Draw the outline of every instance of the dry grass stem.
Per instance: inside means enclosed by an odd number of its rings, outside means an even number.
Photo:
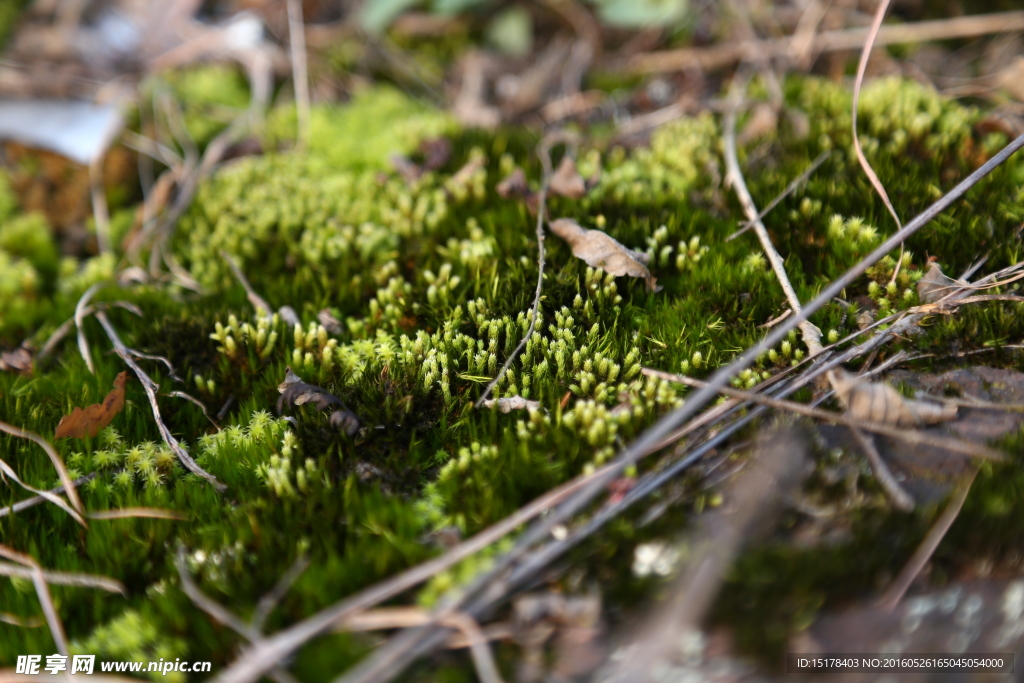
[[[28,439],[38,444],[46,453],[57,472],[60,481],[71,505],[78,514],[84,513],[84,508],[64,464],[59,455],[50,443],[41,436],[33,432],[19,428],[4,422],[0,422],[0,430],[19,438]],[[47,497],[48,493],[32,489],[34,493]]]
[[[927,563],[958,516],[979,470],[975,470],[963,480],[954,492],[953,496],[926,536],[890,587],[876,604],[882,610],[891,610],[895,608],[910,587],[914,580]]]
[[[59,496],[64,490],[64,486],[59,486],[24,500],[7,507],[0,508],[0,517],[18,513],[51,499],[42,494],[51,494]],[[76,488],[98,476],[100,472],[92,472],[73,481],[72,484]]]
[[[45,617],[57,649],[60,654],[65,656],[69,655],[65,633],[50,594],[45,573],[37,561],[30,555],[16,551],[0,543],[0,557],[4,557],[24,566],[28,571],[33,583]]]
[[[130,518],[149,518],[175,520],[182,521],[187,519],[186,515],[179,511],[169,509],[140,507],[129,507],[108,510],[91,512],[86,515],[91,519],[100,520],[106,520]]]
[[[45,581],[50,584],[94,588],[114,593],[126,594],[126,589],[119,581],[103,576],[79,573],[42,570]],[[0,575],[21,578],[32,578],[35,569],[22,565],[0,562]]]

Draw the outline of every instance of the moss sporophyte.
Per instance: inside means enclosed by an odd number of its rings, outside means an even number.
[[[159,406],[170,431],[203,468],[228,486],[227,498],[181,467],[163,442],[139,383],[128,382],[124,410],[96,437],[55,442],[73,477],[97,473],[80,491],[85,508],[153,507],[183,511],[189,520],[125,519],[92,522],[87,533],[52,504],[0,519],[2,543],[30,552],[43,566],[111,576],[131,589],[114,598],[77,587],[51,585],[74,650],[116,658],[184,657],[224,665],[242,641],[201,614],[181,591],[173,557],[178,545],[188,548],[189,566],[201,588],[238,614],[249,614],[301,554],[311,562],[269,621],[275,630],[439,552],[426,538],[442,530],[472,535],[579,473],[594,471],[658,417],[685,401],[685,387],[641,374],[642,366],[703,377],[757,342],[787,304],[754,238],[726,239],[738,226],[716,180],[722,176],[719,126],[712,115],[680,118],[655,129],[648,145],[629,150],[596,137],[575,156],[581,175],[601,179],[582,199],[553,198],[547,211],[613,238],[657,279],[658,293],[641,277],[617,277],[576,257],[571,246],[549,234],[543,291],[534,331],[492,396],[537,402],[518,411],[470,407],[527,331],[538,269],[533,217],[524,203],[499,198],[494,186],[517,164],[535,188],[540,181],[531,140],[513,130],[484,133],[462,129],[447,115],[385,86],[360,91],[346,106],[313,106],[306,152],[278,151],[294,135],[295,111],[285,105],[271,112],[261,133],[265,154],[231,160],[205,181],[168,241],[169,256],[202,290],[160,283],[102,289],[96,296],[129,347],[167,358],[188,385],[178,386],[159,362],[140,360],[160,385]],[[752,195],[765,204],[825,148],[834,152],[808,182],[763,219],[803,302],[881,242],[891,219],[853,168],[848,90],[823,80],[802,77],[784,82],[786,106],[813,113],[806,138],[783,132],[767,141],[773,166],[768,173],[764,150],[740,149]],[[934,254],[949,273],[960,272],[985,251],[993,270],[1017,261],[1024,161],[1014,158],[907,243],[896,277],[896,252],[812,318],[830,344],[857,330],[857,311],[870,307],[878,317],[917,305],[916,283]],[[975,129],[980,114],[907,79],[884,78],[865,85],[860,104],[861,142],[902,215],[913,215],[970,168],[964,148],[993,149],[1000,136]],[[11,349],[28,336],[39,349],[92,284],[113,280],[121,253],[76,260],[61,257],[42,216],[20,212],[8,184],[0,182],[0,346]],[[764,550],[740,560],[735,572],[736,599],[752,602],[725,615],[753,650],[767,645],[749,634],[753,619],[789,628],[798,615],[823,604],[829,583],[850,580],[855,553],[867,549],[866,562],[880,570],[916,539],[907,531],[871,547],[862,541],[888,521],[864,511],[847,545],[819,552],[808,580],[762,586],[760,576],[798,576],[806,551]],[[0,372],[0,416],[48,437],[71,408],[99,403],[123,368],[96,321],[86,317],[82,329],[91,344],[97,374],[91,375],[71,342],[30,378]],[[1010,303],[995,303],[937,319],[912,341],[919,347],[971,347],[1024,335],[1024,323]],[[644,528],[620,523],[582,549],[584,577],[602,584],[611,600],[636,590],[623,549],[659,534],[660,522]],[[186,126],[200,139],[219,130],[200,103],[220,92],[231,107],[237,73],[201,70],[171,83],[185,99]],[[351,434],[330,424],[330,411],[295,403],[275,414],[286,368],[343,403],[360,421]],[[363,636],[337,633],[311,642],[296,655],[296,671],[343,670],[365,654]],[[440,135],[452,140],[452,160],[410,182],[391,171],[388,160]],[[733,382],[748,388],[800,362],[808,351],[794,333]],[[53,470],[27,442],[3,435],[0,454],[37,488],[55,486]],[[49,633],[0,623],[0,665],[10,665],[12,653],[52,650]],[[414,597],[428,606],[447,588],[469,582],[505,545],[438,576]],[[302,324],[255,313],[220,252],[227,252],[272,307],[292,306]],[[37,615],[36,595],[19,581],[0,581],[0,604],[11,614]],[[664,523],[679,526],[693,510],[669,501]],[[172,391],[187,392],[207,407],[205,414]],[[110,304],[116,300],[139,307],[143,318]]]

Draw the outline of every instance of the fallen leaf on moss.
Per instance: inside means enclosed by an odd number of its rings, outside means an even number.
[[[649,291],[660,291],[655,279],[647,268],[649,257],[646,253],[631,250],[626,247],[602,231],[583,228],[571,219],[562,218],[549,223],[550,229],[570,246],[574,255],[583,260],[589,265],[603,270],[617,276],[629,276],[644,279]]]
[[[288,367],[285,379],[278,387],[281,394],[277,404],[277,410],[279,414],[283,412],[283,408],[288,405],[299,406],[309,403],[313,404],[320,410],[331,410],[329,424],[333,427],[344,431],[347,435],[352,436],[360,428],[360,422],[357,416],[346,408],[342,401],[322,388],[305,382]]]
[[[531,215],[536,215],[537,209],[539,205],[539,198],[538,194],[529,188],[524,171],[520,168],[516,167],[511,174],[497,184],[495,189],[500,197],[504,199],[519,199],[525,203]]]
[[[110,391],[101,403],[91,405],[84,408],[76,407],[71,413],[62,418],[56,429],[54,438],[77,438],[94,437],[111,422],[114,417],[123,409],[125,401],[125,386],[128,375],[126,370],[117,375],[114,381],[114,389]]]
[[[521,410],[525,409],[532,410],[536,410],[540,408],[539,401],[528,400],[518,395],[513,397],[484,400],[483,405],[487,408],[491,408],[496,406],[499,411],[503,413],[508,413],[513,410]]]
[[[835,371],[833,385],[838,396],[847,407],[848,413],[854,418],[870,422],[903,426],[915,426],[923,424],[934,424],[955,419],[958,411],[956,405],[945,405],[905,398],[898,391],[888,384],[868,382],[840,369]]]
[[[935,303],[949,294],[955,289],[965,284],[943,274],[938,264],[933,261],[924,275],[918,282],[916,286],[919,298],[922,303]]]
[[[579,172],[575,162],[570,156],[566,155],[562,159],[558,167],[552,175],[550,181],[550,191],[554,194],[573,199],[580,199],[587,194],[587,183]]]

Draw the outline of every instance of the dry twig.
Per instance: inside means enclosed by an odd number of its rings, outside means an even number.
[[[159,387],[138,365],[135,361],[133,352],[124,345],[103,311],[99,311],[94,315],[102,325],[114,347],[115,351],[134,372],[141,382],[148,397],[155,420],[162,437],[168,446],[188,469],[195,474],[211,482],[218,491],[224,491],[226,486],[199,466],[191,456],[183,449],[162,420],[159,409],[156,392]]]
[[[551,177],[553,172],[549,149],[558,142],[566,139],[565,134],[560,132],[547,135],[541,141],[538,147],[538,155],[541,161],[543,172],[538,198],[537,220],[535,233],[538,247],[538,277],[534,300],[531,309],[530,323],[526,333],[501,367],[494,379],[490,381],[473,406],[478,409],[488,397],[493,389],[500,381],[534,332],[539,311],[545,266],[544,223],[546,212],[546,200]]]
[[[642,74],[670,73],[692,69],[715,70],[753,59],[761,55],[768,57],[786,56],[796,49],[805,49],[808,53],[843,52],[862,48],[869,33],[869,28],[857,28],[827,31],[817,34],[807,49],[805,37],[799,34],[775,39],[742,41],[697,48],[685,48],[637,55],[628,61],[626,71]],[[879,46],[927,42],[1024,31],[1024,10],[998,13],[959,16],[954,18],[881,27],[875,42]]]
[[[975,469],[971,474],[962,481],[955,491],[950,501],[917,549],[890,587],[876,605],[885,611],[894,609],[933,554],[958,516],[979,470]]]
[[[860,420],[841,414],[813,408],[804,404],[772,398],[753,392],[740,390],[728,387],[720,387],[716,390],[724,395],[777,409],[796,413],[816,419],[833,422],[877,433],[912,444],[926,445],[986,459],[1000,461],[1005,459],[1005,455],[999,451],[978,444],[974,444],[950,437],[938,437],[921,431],[896,427],[891,425]],[[700,389],[708,388],[709,383],[685,376],[644,368],[642,371],[644,375],[678,383]]]
[[[725,162],[727,167],[727,176],[758,238],[792,310],[799,315],[801,308],[801,304],[787,276],[783,260],[774,247],[747,187],[740,168],[736,148],[736,106],[728,110],[725,116],[723,137]],[[821,331],[808,320],[803,320],[799,324],[803,340],[808,350],[808,354],[811,358],[821,352]],[[737,104],[744,88],[738,76],[731,85],[730,102]]]

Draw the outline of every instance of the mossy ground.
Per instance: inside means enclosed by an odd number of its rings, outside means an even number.
[[[50,588],[75,650],[116,658],[211,659],[215,671],[232,659],[242,640],[195,608],[179,589],[172,557],[182,544],[203,590],[245,618],[301,553],[312,563],[267,623],[272,631],[440,551],[429,534],[448,525],[470,535],[567,479],[600,463],[684,397],[683,389],[640,376],[640,365],[702,376],[761,337],[759,326],[785,310],[784,298],[752,234],[727,242],[740,214],[723,185],[719,124],[710,116],[683,119],[656,130],[649,145],[629,152],[595,138],[579,153],[581,167],[603,167],[602,183],[583,201],[552,200],[550,213],[603,229],[630,248],[649,251],[661,292],[590,269],[550,235],[538,331],[496,393],[540,400],[543,410],[506,414],[470,406],[525,331],[537,273],[533,218],[523,205],[498,198],[493,186],[517,163],[538,179],[531,135],[510,129],[491,134],[461,130],[444,113],[380,86],[344,106],[314,109],[312,146],[304,153],[286,150],[295,116],[288,108],[272,112],[261,132],[268,154],[231,161],[204,185],[174,234],[173,252],[208,293],[152,285],[101,290],[97,301],[127,299],[142,307],[144,318],[116,309],[109,315],[128,346],[168,357],[187,386],[176,385],[157,363],[143,363],[165,391],[188,390],[215,413],[232,397],[218,433],[194,405],[169,396],[159,399],[167,424],[205,468],[229,486],[223,495],[167,457],[140,384],[129,382],[126,408],[98,438],[55,444],[74,474],[101,473],[80,492],[88,510],[145,505],[182,511],[186,521],[143,519],[93,521],[86,531],[52,505],[0,518],[0,543],[34,555],[47,568],[103,574],[125,582],[126,597],[58,585]],[[786,82],[787,104],[808,116],[805,136],[788,128],[749,144],[740,155],[752,193],[763,206],[825,148],[834,153],[806,185],[765,219],[799,296],[805,301],[891,233],[892,221],[859,170],[851,150],[849,92],[830,82],[801,78]],[[771,545],[741,557],[716,612],[747,651],[769,655],[819,608],[866,595],[900,566],[931,521],[931,508],[911,517],[873,508],[853,518],[851,541],[827,550]],[[887,78],[867,86],[861,103],[862,143],[902,217],[913,217],[1004,143],[1004,137],[975,132],[981,112],[949,101],[914,83]],[[845,293],[847,302],[866,293],[885,311],[917,303],[913,284],[931,254],[953,275],[986,253],[991,270],[1019,261],[1024,158],[1005,165],[912,239],[895,291],[886,290],[891,261]],[[116,259],[62,260],[5,192],[0,192],[0,340],[7,348],[33,332],[38,343],[69,316],[84,289],[113,275]],[[100,401],[122,367],[95,320],[85,322],[97,372],[91,376],[70,340],[32,378],[0,373],[0,417],[48,437],[70,408]],[[1018,537],[1023,476],[1016,461],[984,474],[940,555],[951,567],[965,551],[999,556]],[[573,554],[573,564],[608,595],[610,613],[633,604],[653,586],[628,577],[634,543],[677,530],[695,510],[686,495],[658,523],[641,529],[622,519]],[[1017,304],[992,303],[929,322],[926,336],[902,343],[937,352],[1021,339],[1024,323]],[[245,101],[236,73],[204,70],[172,81],[194,135],[208,140]],[[312,408],[296,409],[297,429],[273,415],[287,366],[341,398],[363,421],[357,436],[343,436]],[[300,680],[317,680],[354,662],[374,641],[335,633],[302,648],[293,667]],[[388,159],[440,134],[453,140],[454,158],[412,184],[389,172]],[[38,447],[2,434],[0,456],[36,487],[55,486],[54,470]],[[219,253],[232,252],[255,287],[274,306],[294,306],[304,325],[294,330],[277,319],[260,321]],[[16,654],[55,651],[48,631],[0,623],[0,665],[12,665]],[[28,619],[41,613],[30,581],[0,580],[2,610]],[[805,352],[794,336],[739,380],[751,384],[788,366]],[[477,569],[486,559],[469,562],[403,599],[426,604]],[[837,302],[813,317],[826,336],[855,330],[853,313]],[[466,661],[458,654],[419,675],[432,680],[461,678]],[[324,307],[342,322],[342,333],[330,336],[316,321]],[[468,178],[453,177],[472,158],[484,161]],[[0,506],[22,499],[25,492],[4,487]],[[981,525],[993,531],[983,538],[963,532]]]

